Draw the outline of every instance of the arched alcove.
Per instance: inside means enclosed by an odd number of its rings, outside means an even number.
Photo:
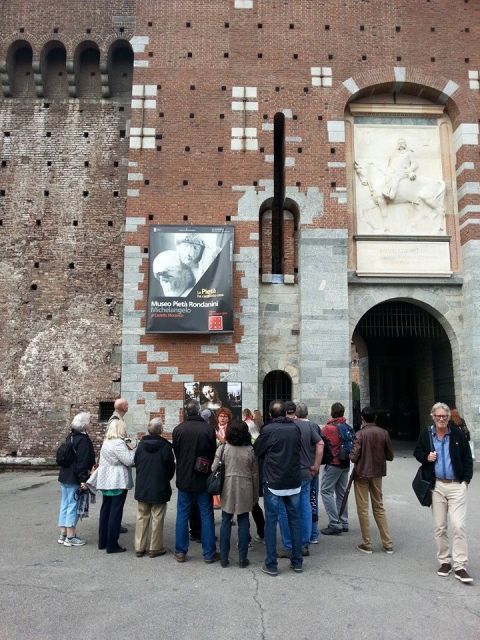
[[[66,68],[66,53],[65,46],[60,41],[51,41],[45,45],[41,55],[41,66],[44,89],[44,96],[48,99],[66,99],[68,96],[68,80]]]
[[[77,89],[77,98],[101,98],[100,52],[96,43],[90,41],[86,41],[79,44],[75,52],[74,61],[75,76]]]
[[[127,101],[131,99],[133,72],[133,51],[129,42],[125,40],[117,40],[111,46],[108,55],[108,66],[111,98]]]
[[[265,419],[269,414],[269,405],[274,400],[282,400],[284,401],[292,399],[292,381],[290,376],[286,372],[279,370],[275,370],[269,372],[265,377],[263,381],[263,414]]]
[[[15,98],[20,97],[35,97],[35,87],[32,66],[32,47],[27,41],[21,40],[13,43],[9,48],[7,56],[7,68],[11,91],[11,96]]]

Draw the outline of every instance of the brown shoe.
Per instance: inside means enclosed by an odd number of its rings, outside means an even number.
[[[136,551],[136,557],[139,558],[144,557],[146,553],[146,551]]]
[[[174,556],[177,562],[182,563],[184,563],[186,560],[186,553],[176,552],[175,551]]]
[[[474,581],[473,580],[469,575],[465,569],[460,569],[455,571],[455,577],[459,580],[464,583],[471,583]]]
[[[362,543],[358,545],[357,546],[357,550],[362,552],[366,554],[371,554],[373,553],[372,548]]]
[[[436,574],[442,577],[446,577],[451,573],[452,569],[452,567],[450,563],[443,563],[439,568]]]
[[[167,554],[166,553],[166,549],[161,549],[159,550],[150,550],[149,553],[149,557],[152,558],[153,558]]]

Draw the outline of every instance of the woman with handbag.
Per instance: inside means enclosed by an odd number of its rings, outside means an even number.
[[[250,565],[247,557],[249,541],[249,513],[258,500],[258,469],[247,424],[239,421],[234,421],[229,424],[226,431],[226,443],[218,447],[212,469],[212,474],[220,464],[224,465],[224,480],[221,494],[222,520],[220,532],[220,558],[222,567],[228,567],[229,559],[232,519],[235,512],[237,514],[238,532],[239,565],[242,569]]]
[[[107,553],[119,553],[127,550],[118,544],[123,511],[128,489],[133,488],[133,482],[131,470],[134,460],[135,450],[130,449],[124,422],[120,420],[113,420],[108,427],[100,453],[97,481],[97,490],[102,490],[103,498],[99,521],[99,539],[98,548],[102,550],[106,549]]]

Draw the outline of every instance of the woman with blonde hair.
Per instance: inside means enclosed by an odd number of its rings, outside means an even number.
[[[123,511],[128,489],[133,488],[133,482],[131,470],[134,460],[135,451],[130,448],[124,422],[119,420],[113,420],[108,427],[100,453],[97,481],[97,489],[102,491],[103,498],[99,521],[99,538],[98,549],[106,549],[106,553],[118,553],[126,551],[126,548],[120,546],[118,542]]]

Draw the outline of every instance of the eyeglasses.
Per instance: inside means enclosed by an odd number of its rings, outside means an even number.
[[[443,420],[447,420],[448,418],[448,416],[446,415],[434,415],[433,417],[434,419]]]

